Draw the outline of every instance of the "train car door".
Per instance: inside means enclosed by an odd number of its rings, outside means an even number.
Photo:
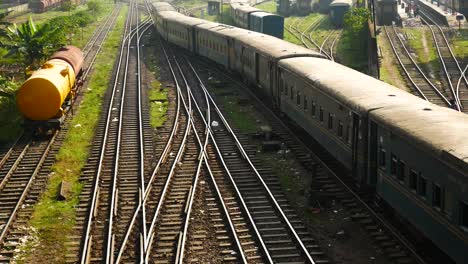
[[[256,85],[259,85],[259,76],[260,72],[259,68],[260,66],[259,67],[260,62],[259,59],[259,55],[256,51],[255,53],[255,62],[254,60],[255,66],[255,81]]]
[[[378,148],[378,133],[377,124],[371,121],[370,122],[369,132],[368,153],[369,153],[368,160],[368,174],[367,172],[368,178],[367,183],[371,185],[375,185],[376,184],[377,176],[377,158],[378,152],[377,154]]]
[[[352,142],[351,146],[352,150],[352,162],[351,166],[353,179],[357,179],[358,177],[358,162],[359,156],[358,158],[359,150],[359,138],[360,120],[359,115],[353,112],[352,115]]]
[[[278,89],[276,97],[274,100],[275,101],[276,101],[277,108],[281,110],[281,97],[285,88],[284,85],[285,85],[283,73],[279,67],[277,67],[277,74],[275,80],[276,84],[278,85]]]
[[[269,74],[268,72],[269,83],[269,87],[271,99],[274,104],[276,103],[276,97],[274,83],[275,76],[274,73],[274,63],[271,58],[268,58],[268,68]]]
[[[197,31],[195,27],[193,27],[191,31],[191,36],[193,51],[196,54],[198,54],[198,44],[197,35]]]

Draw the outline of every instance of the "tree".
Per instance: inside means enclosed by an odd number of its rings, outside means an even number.
[[[88,10],[92,12],[95,15],[101,12],[102,11],[102,7],[101,2],[99,2],[95,0],[90,0],[92,1],[88,1],[87,4]]]
[[[70,12],[76,8],[76,7],[71,0],[67,0],[63,1],[60,7],[60,8],[62,11],[66,11]]]
[[[9,50],[7,57],[18,56],[22,57],[23,61],[26,66],[35,66],[46,58],[59,47],[64,46],[64,39],[60,37],[59,27],[53,27],[51,24],[47,23],[37,27],[30,17],[29,20],[18,27],[15,23],[12,27],[8,27],[8,34],[11,41],[2,43],[0,45],[1,46]]]
[[[368,42],[368,37],[369,31],[368,20],[370,17],[370,13],[368,9],[364,8],[351,8],[347,13],[346,11],[344,18],[344,22],[343,41],[348,43],[349,50],[346,51],[349,57],[354,61],[363,62],[367,62]],[[359,70],[364,70],[365,67],[357,66]]]
[[[8,37],[7,28],[7,27],[11,25],[11,23],[7,21],[6,22],[6,18],[11,12],[12,11],[8,11],[6,12],[0,13],[0,37]]]
[[[14,96],[14,88],[16,85],[14,82],[10,81],[6,78],[0,75],[0,101],[1,103],[1,98],[4,98],[8,100],[13,100]]]

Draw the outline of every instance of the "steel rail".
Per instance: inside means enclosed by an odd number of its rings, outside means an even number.
[[[331,46],[330,47],[330,52],[331,60],[334,61],[335,61],[334,54],[333,56],[334,51],[334,47],[336,42],[339,38],[341,34],[341,30],[342,31],[341,29],[334,39]]]
[[[199,171],[203,163],[204,162],[212,180],[217,194],[227,219],[237,247],[243,263],[248,263],[240,241],[229,213],[217,184],[211,171],[206,154],[206,149],[209,141],[210,133],[209,135],[211,117],[210,106],[207,96],[205,92],[205,98],[207,105],[207,113],[206,113],[208,122],[204,122],[205,126],[205,140],[203,144],[200,138],[192,118],[192,126],[201,149],[200,154],[199,164],[194,185],[195,186],[189,201],[189,205],[184,222],[184,229],[182,233],[182,238],[179,244],[179,254],[175,263],[182,264],[184,259],[186,238],[190,221],[193,201],[198,180]],[[189,101],[193,100],[196,108],[201,115],[201,109],[196,100],[192,92],[185,76],[176,58],[175,62],[187,88],[187,90]],[[186,106],[185,107],[186,111],[188,110]],[[183,99],[184,104],[185,106],[185,101]],[[192,111],[188,112],[192,114]]]
[[[0,169],[1,169],[7,160],[8,160],[12,153],[14,148],[15,148],[20,139],[24,136],[24,132],[22,132],[15,140],[11,146],[10,146],[8,151],[5,154],[0,161]]]
[[[151,250],[150,249],[154,238],[156,222],[160,214],[160,212],[165,200],[169,185],[175,172],[176,167],[182,156],[185,149],[184,147],[187,141],[187,138],[190,132],[190,127],[191,129],[190,122],[193,116],[189,115],[187,117],[187,122],[186,127],[182,141],[180,145],[181,146],[178,151],[171,167],[162,192],[155,212],[148,230],[148,234],[147,238],[144,242],[145,253],[144,260],[145,263],[148,263]],[[169,67],[172,74],[175,75],[174,69],[170,63]],[[179,84],[177,79],[174,79],[176,86],[179,91],[180,88]],[[168,56],[163,46],[163,50],[166,58],[168,61]]]
[[[423,18],[421,17],[422,22],[427,25],[431,31],[435,45],[436,45],[438,55],[441,62],[442,63],[445,75],[450,87],[450,89],[455,100],[456,104],[456,110],[461,111],[462,107],[459,97],[457,92],[453,86],[450,74],[448,70],[440,50],[440,47],[437,41],[435,33],[433,29],[429,23]],[[458,68],[460,73],[462,72],[462,71],[459,65],[458,61],[454,55],[447,40],[446,39],[445,35],[440,27],[441,26],[436,25],[440,31],[450,53]],[[424,12],[420,12],[424,15],[425,15]],[[433,23],[434,21],[429,18]],[[466,79],[464,76],[465,81],[466,83]]]
[[[395,26],[392,25],[393,32],[394,32],[406,53],[408,58],[411,60],[412,64],[416,67],[418,71],[430,87],[442,98],[445,103],[449,106],[451,105],[449,101],[440,91],[429,79],[422,70],[417,63],[413,58],[410,53],[407,49],[406,46],[396,30]],[[385,27],[385,30],[389,39],[393,49],[394,47],[393,41],[391,41],[389,36],[388,36],[387,27]],[[403,64],[402,67],[404,67]]]
[[[113,233],[113,226],[117,203],[116,205],[118,180],[120,160],[121,142],[122,140],[123,116],[125,105],[125,100],[126,96],[128,71],[130,56],[131,58],[130,51],[134,37],[138,35],[138,29],[140,25],[139,23],[138,8],[134,0],[130,4],[133,11],[130,17],[130,30],[132,26],[133,14],[135,14],[136,22],[136,27],[132,32],[127,42],[125,63],[124,64],[124,71],[123,81],[121,85],[121,89],[122,93],[119,105],[120,105],[118,122],[116,147],[114,165],[111,188],[112,188],[111,193],[110,207],[108,219],[107,245],[105,253],[106,255],[106,264],[113,263],[115,236]],[[140,145],[141,149],[144,146]]]
[[[137,82],[137,86],[138,92],[137,96],[138,104],[138,120],[140,152],[139,154],[140,158],[140,182],[141,184],[139,193],[140,193],[139,199],[139,203],[141,203],[143,199],[144,189],[145,191],[144,166],[144,146],[143,123],[142,107],[141,82],[141,65],[140,44],[141,38],[145,32],[153,25],[148,21],[146,28],[142,29],[141,36],[137,26],[137,43],[136,47],[137,51],[137,76],[138,74]],[[142,228],[143,226],[143,239],[146,240],[146,212],[143,206]],[[138,7],[137,10],[137,17],[139,20],[138,11]]]
[[[117,257],[116,263],[120,263],[121,258],[122,258],[132,230],[136,222],[139,212],[149,199],[149,195],[152,188],[152,184],[154,183],[156,176],[160,169],[162,165],[166,160],[167,156],[170,154],[170,150],[172,146],[175,135],[179,127],[180,105],[180,96],[177,92],[177,107],[172,129],[167,142],[163,151],[155,167],[144,191],[143,197],[144,197],[142,201],[138,204],[126,233]]]
[[[197,109],[202,120],[208,128],[208,134],[210,135],[211,141],[216,151],[217,155],[221,162],[236,194],[242,206],[242,208],[247,216],[261,245],[261,249],[265,255],[265,257],[268,261],[268,263],[273,263],[273,260],[259,231],[243,197],[224,159],[222,153],[212,132],[210,124],[205,118],[193,95],[192,95],[194,102],[197,106]],[[207,115],[209,117],[208,120],[210,120],[210,111]],[[205,97],[209,95],[204,91]],[[229,214],[226,207],[225,213]],[[234,228],[234,224],[231,224],[233,229]],[[212,179],[215,182],[214,176]],[[236,233],[235,229],[232,230]]]
[[[91,70],[93,65],[94,65],[95,61],[96,60],[98,55],[102,48],[102,45],[99,45],[99,46],[89,65],[84,73],[83,72],[82,79],[85,80],[86,80],[87,77]],[[110,32],[112,28],[113,27],[109,27],[106,32],[103,38],[103,42],[104,42]],[[115,16],[114,21],[117,19],[117,16]],[[120,7],[118,10],[120,11]]]
[[[396,50],[395,46],[389,35],[387,30],[385,26],[384,29],[384,30],[389,40],[393,51],[403,70],[413,86],[424,100],[429,101],[429,100],[425,95],[424,93],[419,87],[413,79],[404,65],[397,51]]]
[[[22,192],[20,197],[16,203],[15,207],[12,212],[9,216],[7,221],[2,228],[2,232],[0,234],[0,243],[3,243],[3,241],[17,213],[25,199],[33,182],[41,169],[43,164],[46,159],[51,147],[54,143],[57,136],[59,132],[57,129],[54,134],[48,143],[34,171],[28,181]]]
[[[247,154],[242,145],[227,121],[214,100],[210,95],[190,61],[186,61],[194,73],[198,80],[201,88],[206,91],[211,103],[212,103],[216,112],[236,143],[239,150],[257,177],[257,179],[261,182],[262,186],[268,195],[275,207],[278,212],[281,216],[288,227],[290,232],[293,236],[302,251],[308,262],[315,264],[315,262],[292,225],[278,203],[274,197],[271,191],[250,159]]]
[[[6,175],[1,179],[0,184],[0,192],[2,192],[5,185],[6,185],[10,178],[13,174],[22,160],[30,146],[30,143],[28,143],[23,149],[15,161],[10,168]]]
[[[111,18],[113,18],[117,17],[117,10],[121,10],[118,8],[114,7],[111,14],[109,14],[103,24],[100,25],[98,29],[94,31],[92,37],[91,35],[90,39],[83,48],[84,57],[86,58],[90,51],[92,46],[96,43],[99,38],[105,27],[111,20]]]
[[[103,139],[100,156],[99,158],[98,167],[94,183],[93,194],[90,205],[83,246],[82,251],[81,264],[86,264],[89,260],[89,248],[91,236],[91,227],[93,220],[99,194],[99,188],[100,178],[102,170],[103,162],[105,155],[109,132],[112,110],[114,102],[114,96],[116,92],[118,83],[117,77],[113,84],[111,99],[109,104],[109,108],[106,119],[106,124],[104,132]],[[130,37],[131,31],[127,32],[130,26],[130,20],[131,14],[129,14],[126,23],[124,32],[124,36],[121,41],[121,47],[119,55],[119,61],[117,66],[116,75],[120,72],[120,70],[123,58],[123,52],[125,45],[124,45],[128,38]]]
[[[413,248],[410,244],[394,227],[390,225],[370,207],[362,200],[360,196],[341,179],[328,165],[328,164],[318,157],[309,146],[298,137],[296,135],[288,126],[284,124],[282,120],[261,100],[247,87],[242,83],[234,79],[225,73],[214,68],[214,70],[225,77],[230,80],[238,86],[243,88],[243,91],[247,92],[265,111],[269,113],[272,118],[285,130],[290,134],[288,135],[301,145],[305,147],[309,152],[309,153],[314,160],[318,161],[320,165],[324,167],[326,171],[336,179],[340,185],[342,185],[371,215],[377,221],[400,243],[410,252],[419,264],[427,264],[422,258]],[[204,66],[207,68],[212,69],[214,67]]]

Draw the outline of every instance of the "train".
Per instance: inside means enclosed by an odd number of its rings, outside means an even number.
[[[33,0],[29,2],[29,7],[31,11],[37,13],[41,13],[46,11],[52,8],[60,6],[65,0]],[[78,5],[85,2],[85,0],[70,0],[74,5]]]
[[[166,9],[168,4],[153,4],[151,15],[156,29],[164,40],[217,63],[228,71],[241,75],[254,91],[302,128],[350,171],[357,188],[374,191],[377,197],[391,207],[393,212],[409,222],[414,230],[423,235],[446,254],[455,263],[464,264],[468,258],[468,156],[468,116],[450,109],[437,106],[390,85],[342,65],[328,60],[318,53],[265,34],[187,16]]]
[[[16,103],[19,111],[25,118],[24,126],[29,129],[36,129],[46,131],[51,128],[56,129],[60,127],[64,120],[65,114],[70,108],[75,99],[76,93],[80,85],[79,75],[81,75],[84,58],[82,51],[77,47],[69,45],[61,48],[56,52],[37,70],[24,82],[18,90],[16,96]]]
[[[329,6],[329,12],[330,18],[333,24],[337,27],[342,27],[344,23],[344,18],[345,14],[352,6],[352,0],[334,0]]]
[[[248,1],[237,0],[230,3],[230,14],[235,24],[236,25],[242,28],[247,29],[258,32],[277,37],[278,38],[283,39],[284,35],[284,17],[275,14],[269,13],[251,6]]]

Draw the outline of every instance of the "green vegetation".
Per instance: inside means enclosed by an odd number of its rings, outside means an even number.
[[[32,227],[37,231],[37,241],[33,245],[25,244],[23,250],[34,247],[34,251],[23,252],[19,258],[28,263],[63,263],[67,252],[66,238],[70,236],[75,220],[75,211],[82,185],[79,181],[80,171],[86,162],[94,134],[94,130],[98,121],[101,109],[102,99],[110,83],[114,62],[118,53],[118,49],[126,16],[127,8],[123,7],[116,25],[103,45],[103,48],[97,59],[94,72],[91,78],[78,112],[74,117],[70,125],[70,129],[57,156],[57,161],[53,167],[53,172],[50,178],[46,192],[41,197],[39,202],[35,207],[31,222]],[[64,201],[57,201],[58,186],[62,180],[72,184],[70,197]]]
[[[369,30],[367,22],[370,15],[369,11],[365,8],[352,8],[344,15],[344,28],[342,37],[337,48],[338,53],[342,55],[341,61],[343,64],[364,72],[367,68],[368,34],[368,30]]]
[[[165,121],[166,121],[167,117],[166,113],[168,108],[168,103],[167,99],[168,95],[168,88],[161,88],[161,83],[158,81],[154,81],[152,84],[152,88],[149,93],[150,107],[150,120],[151,126],[156,128],[162,126]]]
[[[234,25],[234,22],[231,16],[230,15],[230,5],[228,4],[223,4],[222,10],[224,11],[220,14],[216,15],[208,15],[206,11],[204,11],[204,15],[203,19],[210,20],[208,21],[218,22],[229,25]],[[201,16],[201,11],[197,11],[194,15],[200,18]]]
[[[277,9],[277,5],[275,1],[268,1],[254,6],[257,8],[263,10],[267,12],[274,13],[276,13]]]
[[[41,62],[52,54],[56,50],[64,44],[63,39],[59,31],[60,28],[51,24],[36,25],[31,18],[27,22],[19,26],[15,23],[12,27],[8,27],[8,36],[11,41],[6,41],[0,44],[0,47],[9,51],[6,55],[6,57],[15,57],[22,60],[24,66],[28,66],[36,68],[39,64]]]
[[[60,46],[70,41],[73,44],[79,47],[83,47],[105,15],[109,13],[111,7],[102,8],[102,2],[97,3],[101,6],[100,13],[93,16],[87,10],[75,12],[70,16],[56,17],[51,19],[46,23],[38,25],[32,19],[21,25],[10,25],[10,29],[4,28],[0,32],[4,32],[3,37],[0,33],[0,59],[3,69],[9,69],[4,74],[4,79],[9,81],[8,88],[9,93],[14,94],[24,80],[25,76],[24,69],[35,69],[46,59]],[[5,142],[14,139],[21,130],[20,124],[22,120],[21,116],[17,110],[14,98],[9,100],[3,99],[0,100],[0,142]],[[71,37],[78,31],[81,26],[81,36]]]
[[[30,17],[38,24],[44,23],[51,19],[55,17],[62,16],[68,16],[80,11],[85,10],[88,8],[84,5],[80,5],[70,11],[64,11],[59,9],[51,10],[41,13],[28,13],[9,19],[8,20],[12,23],[16,23],[18,24],[26,22],[29,18]]]
[[[208,89],[215,94],[218,104],[223,106],[223,112],[227,115],[228,119],[233,126],[247,133],[256,133],[261,123],[263,123],[263,117],[254,114],[255,107],[245,99],[236,92],[233,92],[231,87],[227,87],[228,83],[223,82],[219,80],[212,79],[208,84]]]
[[[467,61],[466,60],[466,59],[468,55],[468,29],[460,29],[462,30],[458,30],[452,35],[451,40],[453,51],[457,57],[458,59]]]
[[[3,131],[0,134],[0,142],[4,142],[16,137],[21,129],[20,124],[21,116],[17,110],[14,96],[14,92],[17,86],[17,83],[1,76],[0,77],[0,131]]]
[[[383,32],[377,36],[377,41],[379,44],[381,55],[382,56],[380,66],[380,79],[385,82],[400,88],[403,89],[410,90],[404,79],[402,75],[403,74],[400,70],[399,64],[388,41],[386,34]]]
[[[405,35],[409,42],[409,45],[414,52],[416,56],[416,61],[420,63],[426,72],[439,72],[440,68],[440,63],[436,49],[432,37],[431,31],[427,28],[403,28]]]
[[[171,3],[174,6],[182,7],[187,8],[199,6],[203,5],[207,5],[207,1],[205,0],[176,0]]]

